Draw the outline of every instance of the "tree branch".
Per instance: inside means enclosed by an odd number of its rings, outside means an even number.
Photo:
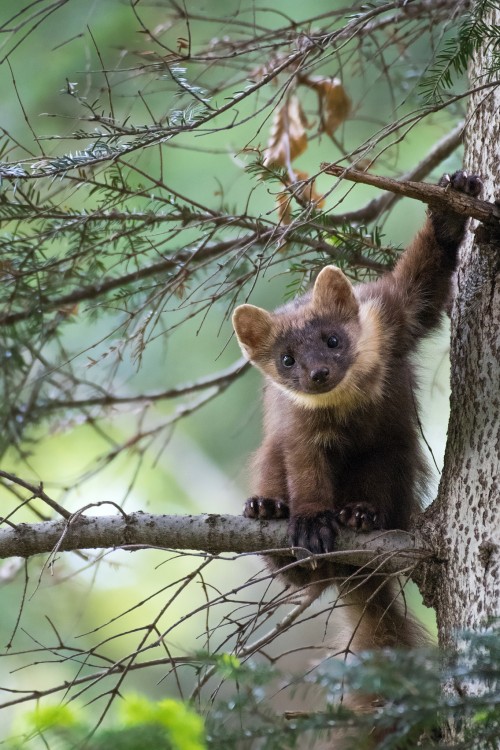
[[[323,163],[321,168],[325,173],[351,181],[369,185],[421,201],[433,207],[447,208],[452,210],[456,213],[471,217],[487,224],[497,224],[500,219],[500,208],[497,204],[471,197],[457,191],[451,191],[444,187],[418,182],[397,180],[388,177],[384,177],[337,165]]]
[[[285,521],[257,521],[238,516],[212,514],[195,516],[185,515],[154,515],[142,512],[109,516],[86,516],[80,511],[65,521],[58,520],[29,524],[23,523],[0,529],[0,558],[32,556],[36,554],[102,548],[120,548],[132,551],[143,547],[182,550],[195,550],[212,555],[228,552],[242,554],[271,551],[275,554],[290,554],[287,536],[287,526]],[[360,534],[344,529],[338,536],[337,551],[331,555],[342,562],[360,566],[383,568],[384,572],[395,572],[408,569],[423,559],[430,559],[434,554],[420,535],[401,531],[382,531]]]
[[[146,266],[127,274],[118,277],[107,279],[85,286],[80,286],[61,296],[56,298],[37,297],[32,307],[13,312],[6,312],[0,315],[0,326],[7,326],[28,319],[43,306],[43,311],[47,312],[85,301],[93,300],[122,287],[147,279],[157,277],[175,268],[181,263],[189,263],[189,256],[195,254],[182,251],[173,256],[165,258],[157,263]],[[255,242],[263,238],[256,237],[246,238],[243,243],[240,240],[216,243],[205,247],[196,253],[197,260],[201,257],[205,260],[212,259],[221,254],[237,249],[242,244]]]
[[[0,178],[13,181],[17,185],[24,181],[33,181],[48,177],[66,176],[73,171],[92,168],[121,159],[142,149],[167,142],[180,135],[203,129],[229,131],[255,117],[255,113],[241,115],[239,108],[243,102],[277,79],[280,73],[290,73],[294,67],[319,57],[323,51],[349,41],[359,33],[367,35],[410,19],[418,19],[421,13],[428,15],[432,11],[434,23],[444,16],[449,17],[456,5],[456,0],[424,0],[401,5],[399,0],[392,0],[374,8],[370,7],[363,12],[355,14],[344,27],[307,35],[301,34],[294,50],[275,57],[274,64],[243,90],[232,93],[222,105],[214,108],[205,100],[200,114],[181,124],[155,122],[151,126],[127,127],[116,122],[113,117],[104,117],[87,103],[90,114],[85,119],[92,124],[92,130],[84,136],[96,141],[83,151],[52,158],[32,158],[14,163],[0,163]],[[231,59],[237,53],[232,44],[230,53],[214,56],[212,43],[207,53],[190,56],[190,61],[205,64],[225,60],[228,54]],[[184,58],[174,52],[170,60],[162,56],[161,61],[162,67],[172,73],[169,63],[175,64]],[[235,113],[231,121],[219,128],[211,123],[231,110]],[[99,123],[103,131],[95,140],[95,123]],[[130,138],[129,141],[117,143],[117,136]],[[243,54],[249,52],[244,41]],[[179,78],[175,77],[175,82],[182,88]],[[150,38],[153,33],[149,28],[146,32]],[[8,58],[9,52],[0,61],[4,62]],[[285,38],[288,44],[290,36],[288,32]],[[277,42],[280,47],[283,42],[280,37]],[[192,86],[188,93],[194,97]],[[308,21],[303,21],[301,25],[307,26]],[[112,145],[107,145],[108,138]]]
[[[454,129],[437,142],[423,159],[409,171],[402,175],[400,181],[419,181],[423,179],[444,160],[449,157],[460,144],[462,139],[464,124],[462,120]],[[388,211],[403,195],[388,191],[372,200],[362,208],[342,214],[326,215],[328,224],[361,223],[372,221],[380,216],[383,212]]]
[[[132,394],[124,396],[118,396],[111,393],[105,393],[100,396],[77,399],[57,400],[48,401],[42,405],[43,411],[49,411],[63,409],[80,409],[94,406],[105,407],[115,407],[132,404],[143,403],[152,403],[158,401],[177,398],[211,388],[218,387],[224,387],[244,373],[250,367],[248,362],[245,358],[241,357],[233,363],[233,364],[217,373],[202,377],[198,380],[170,388],[159,392]]]

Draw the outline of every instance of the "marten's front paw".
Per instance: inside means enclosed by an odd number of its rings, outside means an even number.
[[[287,504],[280,500],[257,496],[253,496],[248,498],[244,506],[243,515],[248,518],[267,520],[274,519],[284,519],[289,517],[289,508]]]
[[[336,517],[339,524],[360,531],[370,531],[380,529],[384,526],[382,517],[373,506],[368,503],[363,502],[359,503],[350,503],[344,506],[341,510],[336,513]]]
[[[288,531],[291,546],[297,548],[304,548],[315,554],[320,554],[330,552],[334,550],[338,527],[335,515],[332,511],[327,510],[313,515],[302,515],[292,516],[289,523]],[[303,556],[299,554],[298,557]]]
[[[450,175],[448,174],[444,174],[438,184],[442,187],[450,187],[473,197],[477,197],[480,193],[482,189],[482,180],[478,175],[470,174],[463,170],[459,170]]]
[[[466,224],[466,217],[449,209],[440,207],[431,207],[430,212],[430,217],[437,242],[445,251],[454,253],[463,238]],[[476,198],[482,190],[482,179],[477,175],[460,170],[450,175],[445,173],[438,184],[442,187],[449,188]]]

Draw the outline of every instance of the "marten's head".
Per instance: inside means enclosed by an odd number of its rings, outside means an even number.
[[[350,407],[367,399],[372,400],[380,390],[381,363],[380,350],[382,337],[378,313],[372,304],[358,302],[352,285],[340,269],[327,265],[319,274],[312,290],[305,295],[271,313],[252,305],[245,304],[236,308],[233,315],[233,324],[241,348],[245,356],[295,402],[310,408],[343,406]]]

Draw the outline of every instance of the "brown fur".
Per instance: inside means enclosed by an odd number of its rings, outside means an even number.
[[[412,515],[420,509],[420,488],[426,477],[426,468],[419,444],[419,427],[414,394],[415,378],[411,357],[422,337],[437,327],[448,298],[459,245],[465,231],[465,220],[456,214],[433,211],[394,269],[376,282],[353,286],[340,270],[330,265],[320,271],[312,291],[271,313],[250,305],[239,306],[234,313],[234,326],[242,351],[265,375],[264,416],[264,439],[254,459],[254,495],[247,503],[245,513],[252,518],[289,517],[290,545],[317,553],[333,551],[338,528],[345,524],[361,531],[375,529],[408,529]],[[345,569],[344,598],[352,604],[352,620],[364,647],[391,645],[411,646],[418,628],[407,621],[403,606],[388,583],[370,577],[356,587],[349,584],[350,569]],[[313,571],[310,566],[295,566],[287,579],[298,586],[339,576],[339,565],[322,564]],[[460,171],[440,183],[477,196],[482,183]]]

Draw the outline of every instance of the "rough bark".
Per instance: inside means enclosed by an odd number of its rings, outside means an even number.
[[[457,191],[450,191],[446,188],[435,185],[418,182],[388,178],[351,168],[330,164],[322,164],[322,170],[327,174],[390,191],[392,194],[406,196],[425,203],[435,208],[450,209],[459,214],[472,217],[489,224],[496,224],[500,216],[500,207],[493,202],[481,200]]]
[[[30,556],[43,553],[56,554],[63,551],[91,549],[120,548],[132,551],[143,548],[190,550],[216,555],[227,552],[245,554],[272,550],[274,554],[289,554],[286,521],[263,521],[259,523],[241,516],[209,514],[196,516],[182,515],[156,515],[140,512],[107,516],[88,516],[78,513],[65,520],[28,524],[22,524],[0,529],[0,558]],[[424,559],[432,557],[432,550],[425,547],[420,536],[401,531],[375,532],[361,535],[344,529],[338,538],[337,551],[333,554],[343,562],[391,572],[404,571],[408,573]]]
[[[432,598],[437,614],[440,644],[448,649],[457,647],[460,629],[479,629],[489,618],[500,615],[500,493],[499,489],[500,449],[500,290],[499,282],[500,237],[480,227],[476,234],[470,233],[462,248],[457,283],[457,293],[452,313],[451,358],[451,410],[444,468],[438,496],[426,523],[429,535],[446,563],[436,571]],[[486,92],[477,92],[470,100],[465,142],[465,168],[482,175],[485,185],[482,199],[491,200],[498,189],[498,165],[500,161],[500,90],[498,86]],[[471,86],[484,81],[492,50],[482,49],[472,62],[470,72]],[[488,26],[500,25],[500,10],[491,8],[485,21]]]

